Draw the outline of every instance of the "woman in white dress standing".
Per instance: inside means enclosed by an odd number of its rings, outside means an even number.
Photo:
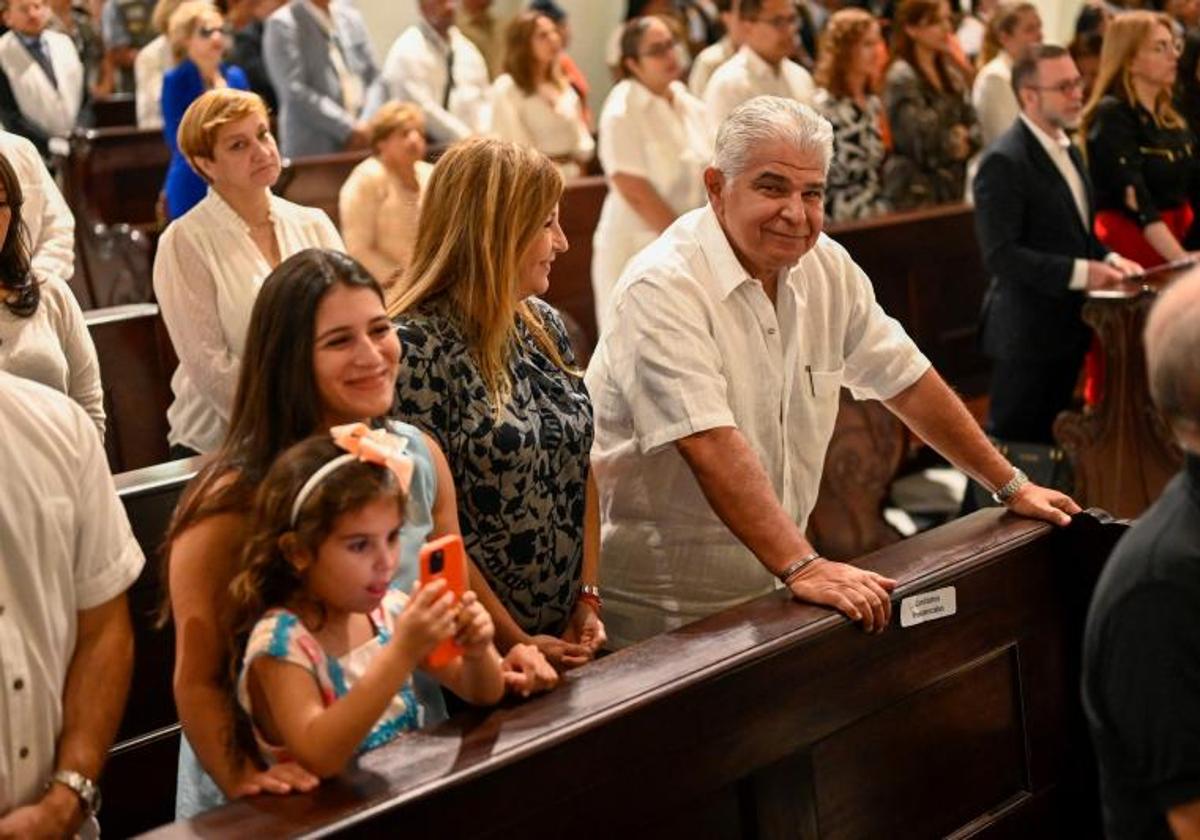
[[[610,296],[627,261],[664,231],[680,214],[703,205],[706,199],[702,174],[712,157],[713,133],[703,104],[678,80],[681,70],[677,56],[675,35],[661,19],[651,16],[628,21],[621,37],[621,69],[624,76],[607,97],[600,119],[598,154],[610,185],[593,241],[592,278],[598,325],[602,327]]]
[[[152,278],[162,315],[180,362],[171,382],[175,398],[168,411],[172,458],[215,451],[227,432],[251,309],[264,278],[285,258],[309,247],[345,249],[333,223],[323,211],[293,204],[271,193],[281,172],[280,154],[270,130],[265,103],[254,93],[224,87],[206,92],[186,110],[179,131],[179,147],[191,165],[210,185],[206,198],[166,228],[159,242]]]
[[[509,24],[506,35],[505,71],[492,85],[493,115],[492,132],[501,139],[535,148],[553,161],[566,179],[577,176],[594,155],[595,144],[587,125],[579,96],[566,79],[561,62],[563,43],[557,26],[549,16],[528,10],[520,14]]]

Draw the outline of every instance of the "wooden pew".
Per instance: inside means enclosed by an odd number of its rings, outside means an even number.
[[[598,339],[594,300],[591,283],[591,266],[593,237],[607,191],[605,179],[601,176],[587,176],[567,182],[560,205],[560,224],[569,244],[569,249],[557,257],[552,265],[549,289],[544,298],[554,306],[570,315],[580,327],[588,342],[580,352],[589,357]]]
[[[134,126],[76,130],[70,140],[70,153],[61,166],[64,197],[78,219],[90,224],[99,222],[108,225],[123,223],[151,227],[157,224],[156,207],[169,162],[169,154],[161,129],[139,129]]]
[[[541,698],[457,717],[430,731],[406,734],[308,796],[244,800],[148,834],[155,838],[432,834],[454,837],[574,837],[873,838],[1098,836],[1096,801],[1078,695],[1078,649],[1086,603],[1100,567],[1124,526],[1083,515],[1062,532],[993,509],[982,511],[864,558],[858,564],[900,579],[899,598],[954,586],[958,612],[902,630],[897,613],[883,636],[868,636],[831,611],[797,604],[777,593],[628,648],[568,674],[562,687]]]
[[[155,627],[161,594],[159,549],[179,495],[199,467],[199,457],[166,463],[115,475],[117,490],[146,559],[146,566],[128,594],[135,635],[135,663],[128,703],[101,781],[103,804],[101,815],[104,836],[126,837],[173,818],[179,731],[172,692],[174,633],[169,623],[162,631]]]
[[[355,151],[285,160],[283,170],[273,190],[280,196],[295,203],[324,210],[340,229],[340,215],[338,209],[338,198],[341,187],[352,171],[370,153],[366,151]]]
[[[977,348],[979,318],[988,276],[984,268],[976,236],[971,205],[955,204],[887,215],[873,219],[829,225],[827,233],[844,246],[870,278],[878,300],[885,311],[901,323],[946,380],[964,396],[986,395],[991,365]]]
[[[136,126],[137,122],[135,95],[131,94],[114,94],[109,96],[92,100],[91,107],[93,112],[95,128],[126,127]]]
[[[169,381],[178,363],[156,304],[131,304],[122,306],[91,310],[84,313],[89,332],[96,347],[104,390],[107,431],[105,441],[110,467],[115,473],[165,462],[168,456],[166,411],[173,397]]]

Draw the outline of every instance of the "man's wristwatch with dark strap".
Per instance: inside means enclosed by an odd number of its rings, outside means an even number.
[[[80,800],[85,812],[85,816],[94,816],[99,813],[101,805],[101,793],[97,784],[82,774],[71,770],[58,770],[51,776],[51,784],[58,783],[63,785],[73,791]]]

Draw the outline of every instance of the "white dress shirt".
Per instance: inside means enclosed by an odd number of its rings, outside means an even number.
[[[1011,127],[1020,112],[1019,105],[1011,86],[1012,59],[1002,51],[978,72],[972,87],[972,100],[981,129],[982,144],[985,148]]]
[[[164,75],[177,64],[169,41],[165,35],[159,35],[137,53],[134,64],[136,116],[137,126],[142,129],[161,128],[164,124],[161,100]]]
[[[44,50],[54,70],[56,83],[52,81],[15,32],[11,30],[0,36],[0,70],[6,74],[15,100],[23,116],[50,137],[68,137],[77,124],[84,97],[84,70],[74,43],[69,36],[50,30],[44,31],[40,36]]]
[[[811,106],[815,95],[815,84],[807,70],[789,59],[784,59],[777,68],[770,65],[747,45],[743,45],[734,56],[714,71],[705,90],[704,101],[708,110],[714,133],[732,110],[748,100],[761,95],[771,95],[794,99]]]
[[[697,55],[692,64],[688,79],[688,86],[691,93],[697,97],[703,99],[709,81],[714,72],[734,55],[736,51],[731,38],[727,34],[717,42],[705,48]]]
[[[605,623],[610,639],[620,646],[662,632],[773,590],[777,580],[728,529],[711,508],[692,472],[673,444],[683,437],[718,427],[737,427],[759,458],[781,505],[802,533],[815,502],[826,452],[838,411],[840,388],[846,384],[857,398],[888,399],[916,382],[930,365],[901,327],[876,304],[871,283],[840,245],[824,235],[793,268],[781,274],[775,306],[738,260],[710,206],[686,214],[629,264],[614,294],[612,312],[585,377],[596,415],[592,464],[600,495],[602,555],[601,582],[605,597]]]
[[[472,135],[488,133],[491,126],[490,79],[486,63],[477,47],[454,26],[449,29],[447,42],[423,18],[418,24],[411,26],[395,41],[387,56],[382,74],[391,98],[414,102],[424,111],[427,131],[438,142],[453,142]],[[442,106],[448,80],[447,63],[451,50],[453,54],[453,85],[447,108]]]
[[[17,316],[0,303],[0,369],[10,374],[41,383],[69,396],[84,408],[103,438],[105,431],[104,400],[97,354],[80,307],[70,289],[61,280],[49,279],[40,285],[40,299],[36,311],[28,317]]]
[[[611,183],[611,175],[620,173],[646,178],[667,205],[678,214],[702,206],[706,199],[702,173],[713,157],[713,135],[703,104],[690,94],[681,82],[671,83],[672,100],[656,95],[636,80],[625,80],[615,85],[605,102],[600,119],[598,157],[610,181],[593,241],[592,282],[598,324],[604,324],[610,295],[628,259],[656,239],[658,232],[646,223]]]
[[[57,743],[63,723],[63,692],[66,674],[76,647],[78,611],[97,607],[124,592],[139,575],[145,561],[115,490],[102,445],[88,416],[72,401],[44,386],[0,372],[0,472],[4,477],[4,504],[0,506],[0,814],[39,799],[54,769]]]
[[[0,129],[0,151],[13,167],[22,187],[23,201],[21,212],[22,220],[28,231],[31,248],[31,268],[37,277],[46,279],[55,278],[67,283],[74,275],[74,218],[35,146],[26,138]]]
[[[1088,209],[1086,189],[1082,176],[1069,155],[1071,142],[1064,132],[1060,131],[1057,137],[1050,137],[1022,113],[1018,116],[1037,139],[1068,185],[1082,223],[1089,231],[1092,227]],[[1074,260],[1069,288],[1075,290],[1085,289],[1087,285],[1088,260],[1078,258]]]
[[[248,225],[215,191],[210,189],[205,199],[167,227],[159,241],[153,272],[153,285],[165,324],[180,362],[171,382],[175,398],[168,411],[169,441],[205,453],[218,448],[228,428],[251,311],[260,286],[272,268],[251,237]],[[281,260],[309,247],[344,251],[344,244],[328,216],[321,210],[300,206],[271,195],[271,209]]]
[[[569,85],[564,83],[561,89],[549,84],[542,84],[536,93],[530,94],[522,90],[509,74],[505,73],[495,80],[491,89],[493,116],[492,133],[502,139],[535,148],[556,161],[562,170],[563,158],[571,157],[575,162],[588,160],[594,152],[595,144],[582,113],[582,105],[576,91]],[[578,175],[579,168],[576,162],[563,175]]]

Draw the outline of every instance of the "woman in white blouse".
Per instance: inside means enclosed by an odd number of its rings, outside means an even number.
[[[1001,4],[994,12],[988,23],[979,60],[981,68],[973,83],[972,100],[980,124],[983,147],[987,147],[1011,126],[1019,114],[1019,106],[1011,85],[1011,72],[1014,61],[1025,49],[1042,42],[1042,23],[1036,5],[1031,2]]]
[[[621,68],[625,78],[612,89],[600,116],[599,157],[610,184],[593,240],[592,281],[598,323],[602,326],[611,292],[628,260],[665,230],[680,214],[705,204],[702,174],[712,157],[713,135],[703,104],[678,79],[681,70],[676,54],[676,38],[664,22],[656,17],[641,17],[627,23],[621,38]]]
[[[5,156],[0,155],[0,328],[0,369],[16,376],[36,381],[68,395],[83,407],[96,425],[102,438],[105,431],[105,414],[98,359],[81,309],[67,285],[57,278],[35,276],[31,269],[27,235],[21,217],[22,187],[13,167]]]
[[[368,122],[368,135],[374,154],[356,166],[339,191],[339,216],[347,253],[359,261],[385,290],[388,303],[394,296],[400,274],[408,266],[413,250],[422,195],[433,168],[426,160],[425,120],[422,110],[416,105],[392,100],[380,107]]]
[[[154,266],[154,289],[180,364],[171,381],[175,399],[168,411],[172,457],[213,451],[220,445],[228,426],[248,320],[262,280],[284,259],[309,247],[345,249],[330,219],[322,211],[295,205],[270,193],[281,172],[280,157],[263,101],[254,93],[225,88],[207,91],[186,110],[179,131],[179,146],[189,163],[209,183],[208,197],[167,227],[160,240]]]
[[[509,24],[506,35],[505,73],[496,79],[492,87],[493,115],[493,133],[501,139],[536,148],[552,160],[566,178],[578,176],[594,152],[595,144],[583,115],[579,96],[564,76],[561,61],[563,42],[557,26],[549,16],[528,10],[520,14]]]
[[[138,128],[161,128],[164,122],[161,104],[161,95],[164,75],[176,65],[177,58],[167,35],[168,21],[183,0],[158,0],[151,17],[151,25],[160,34],[138,51],[134,64],[136,116]]]

